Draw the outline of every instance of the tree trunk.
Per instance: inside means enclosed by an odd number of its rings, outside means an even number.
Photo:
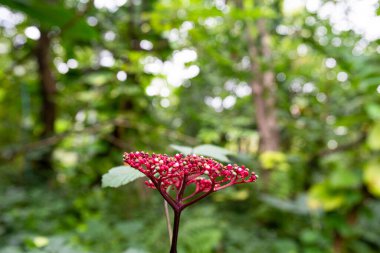
[[[42,139],[51,136],[55,133],[56,109],[55,94],[56,96],[56,82],[52,72],[51,66],[50,51],[51,41],[46,31],[41,31],[41,35],[36,48],[35,55],[38,66],[38,71],[40,82],[41,106],[40,113],[41,121],[43,128],[40,137]],[[47,179],[51,176],[53,170],[52,163],[52,148],[48,148],[48,150],[42,152],[39,158],[35,162],[36,175],[40,178]]]
[[[253,94],[253,101],[256,113],[255,115],[259,136],[259,153],[271,151],[276,151],[280,150],[280,140],[279,131],[276,114],[276,85],[274,72],[271,68],[271,51],[269,43],[269,35],[266,29],[266,21],[263,19],[259,19],[256,24],[257,34],[256,39],[252,35],[252,27],[247,23],[247,39],[253,77],[251,81],[251,86]],[[263,167],[263,169],[261,173],[263,185],[265,190],[269,190],[270,182],[270,170]]]
[[[262,19],[257,21],[258,35],[259,39],[255,41],[249,30],[248,33],[248,44],[251,63],[251,70],[253,74],[253,78],[251,82],[251,85],[253,93],[253,100],[256,111],[256,120],[260,137],[259,150],[260,152],[271,151],[276,151],[280,149],[280,144],[279,131],[276,114],[276,86],[274,72],[268,65],[265,70],[260,65],[259,58],[263,58],[264,60],[269,62],[271,55],[271,51],[269,45],[269,36],[266,30],[265,20]],[[261,51],[258,50],[259,47]]]

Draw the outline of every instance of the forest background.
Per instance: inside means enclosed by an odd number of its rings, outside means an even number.
[[[380,7],[377,0],[346,0],[332,1],[310,0],[285,1],[221,0],[106,0],[0,0],[0,253],[38,252],[79,253],[133,253],[168,252],[169,247],[162,200],[157,192],[147,189],[140,180],[118,189],[101,188],[101,176],[111,168],[122,164],[122,152],[140,150],[151,152],[174,154],[171,144],[190,146],[212,144],[231,150],[230,159],[254,169],[260,177],[258,182],[220,191],[187,210],[181,224],[179,252],[198,253],[256,252],[287,253],[347,252],[374,253],[380,251],[380,42]]]

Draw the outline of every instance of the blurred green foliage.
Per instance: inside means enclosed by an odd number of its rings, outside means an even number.
[[[167,252],[169,247],[162,201],[157,193],[145,188],[141,179],[117,190],[101,188],[101,175],[122,163],[122,151],[141,150],[160,153],[175,153],[171,143],[194,147],[203,144],[212,144],[231,150],[233,155],[223,152],[218,155],[254,169],[262,177],[255,183],[221,191],[185,211],[181,223],[179,252],[196,253],[258,252],[287,253],[347,252],[374,253],[380,251],[380,162],[379,158],[380,142],[380,40],[371,40],[349,29],[339,30],[317,13],[303,9],[284,12],[284,1],[155,0],[103,1],[98,0],[20,1],[0,0],[0,253],[38,252],[53,253],[134,253]],[[253,77],[251,66],[253,61],[258,61],[263,71],[273,71],[276,78],[276,109],[281,137],[280,151],[260,153],[256,114],[250,83]],[[249,58],[247,30],[255,37],[259,32],[256,24],[259,19],[266,19],[272,58]],[[43,67],[52,74],[54,91],[49,99],[43,92],[38,49],[44,34],[48,37],[48,65]],[[40,111],[51,97],[56,111],[53,130],[47,135],[43,134],[46,125]],[[374,13],[379,12],[379,7],[373,6]]]

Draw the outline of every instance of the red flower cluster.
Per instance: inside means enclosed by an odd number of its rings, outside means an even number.
[[[144,183],[149,187],[158,190],[161,194],[173,208],[182,209],[205,197],[211,193],[225,188],[232,185],[244,183],[254,182],[257,178],[254,172],[251,172],[243,166],[233,165],[229,164],[225,166],[212,159],[199,156],[194,154],[185,156],[178,154],[171,156],[156,154],[151,155],[144,152],[132,152],[130,153],[124,153],[123,157],[124,163],[138,170],[146,175],[150,179]],[[185,188],[193,184],[196,188],[190,193],[184,196]],[[175,191],[175,196],[169,192],[169,188]]]

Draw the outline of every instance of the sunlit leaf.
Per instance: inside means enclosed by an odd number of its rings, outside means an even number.
[[[185,155],[194,154],[206,156],[206,157],[210,157],[222,162],[230,162],[229,158],[227,156],[228,154],[232,154],[232,152],[226,149],[213,145],[210,144],[200,145],[193,148],[186,146],[184,146],[174,145],[173,144],[169,146]]]
[[[368,191],[374,195],[380,197],[380,162],[378,161],[372,161],[365,167],[364,174],[364,181],[368,188]]]
[[[377,122],[372,128],[369,133],[368,137],[367,138],[367,143],[369,147],[373,150],[380,150],[380,122]]]
[[[330,175],[329,182],[331,187],[337,189],[350,189],[359,187],[361,183],[361,177],[351,169],[341,168],[334,170],[334,172]]]
[[[345,202],[345,196],[341,194],[334,194],[330,191],[329,186],[326,182],[325,182],[313,185],[309,191],[308,196],[308,204],[309,208],[314,209],[322,209],[326,211],[329,211],[334,210],[342,206]]]
[[[187,146],[183,146],[171,144],[170,147],[177,151],[178,151],[185,155],[188,155],[193,153],[193,149],[192,148]]]
[[[365,108],[368,115],[371,119],[376,120],[380,120],[380,105],[373,103],[371,103],[367,105],[366,104]]]
[[[103,175],[102,180],[102,187],[117,187],[125,185],[137,179],[145,176],[144,174],[137,170],[129,166],[120,166],[118,167],[112,168],[107,174]]]
[[[287,159],[286,154],[276,151],[266,151],[261,154],[259,158],[261,163],[265,169],[276,169],[285,171],[288,170],[289,166],[287,162]]]
[[[223,148],[214,145],[206,144],[205,145],[201,145],[194,148],[193,152],[196,154],[205,156],[217,159],[218,160],[224,162],[230,162],[229,158],[225,155],[231,154],[232,152]]]

